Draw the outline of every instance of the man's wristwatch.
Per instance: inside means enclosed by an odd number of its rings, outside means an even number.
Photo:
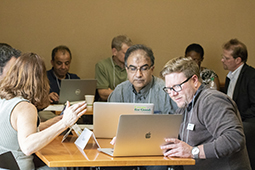
[[[191,152],[193,156],[193,158],[198,159],[199,157],[199,153],[200,151],[198,147],[193,147]]]

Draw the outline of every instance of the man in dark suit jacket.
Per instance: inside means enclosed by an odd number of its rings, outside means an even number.
[[[226,78],[225,87],[225,93],[233,99],[236,103],[240,112],[243,122],[255,122],[255,69],[247,64],[246,63],[248,57],[247,48],[243,43],[236,39],[232,39],[223,46],[223,55],[221,60],[223,64],[224,70],[230,70]]]

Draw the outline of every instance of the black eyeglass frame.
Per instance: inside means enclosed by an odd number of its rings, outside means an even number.
[[[181,83],[173,86],[174,87],[164,87],[163,90],[167,93],[169,94],[168,90],[172,91],[170,90],[172,90],[176,92],[180,92],[182,89],[181,85],[182,85],[190,80],[193,76],[194,75],[191,76]],[[175,90],[175,87],[179,87],[181,89],[179,90]]]
[[[138,67],[131,65],[125,67],[130,71],[130,72],[135,73],[139,70],[141,72],[145,72],[149,70],[150,70],[150,69],[153,65],[148,66],[150,65],[147,64],[145,64],[143,65],[139,67]],[[129,70],[130,68],[134,68],[136,70]],[[149,67],[145,70],[143,70],[144,67]]]

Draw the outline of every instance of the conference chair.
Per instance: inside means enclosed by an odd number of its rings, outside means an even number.
[[[7,151],[9,152],[6,152],[0,155],[0,170],[1,168],[5,169],[16,170],[20,170],[20,169],[11,151]]]

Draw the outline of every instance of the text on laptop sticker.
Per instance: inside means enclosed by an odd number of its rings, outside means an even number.
[[[140,113],[138,112],[143,113],[151,113],[152,109],[151,111],[151,108],[144,106],[134,106],[134,110],[136,113]]]

